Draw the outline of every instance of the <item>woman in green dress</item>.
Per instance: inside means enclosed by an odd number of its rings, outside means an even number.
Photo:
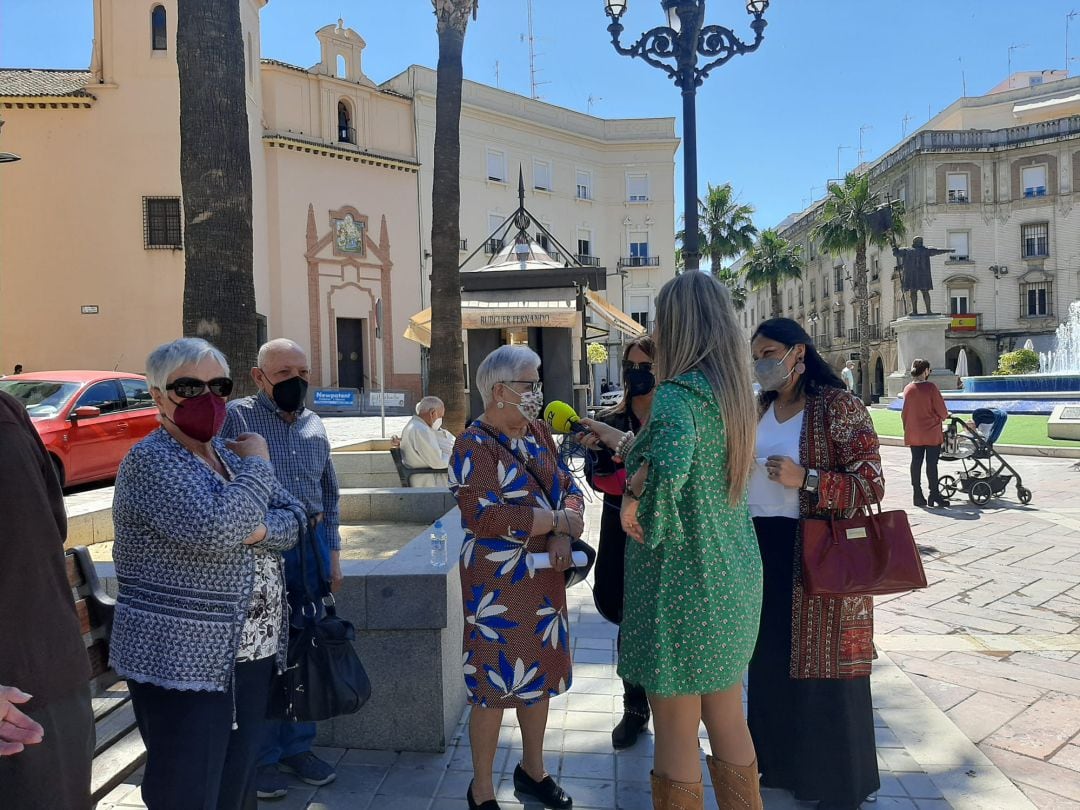
[[[623,526],[635,542],[627,544],[624,611],[619,676],[646,687],[653,714],[655,749],[652,786],[655,808],[700,808],[704,806],[697,729],[705,722],[712,753],[707,759],[719,808],[761,808],[756,757],[743,712],[741,682],[755,645],[761,604],[762,566],[744,493],[753,463],[755,423],[748,357],[726,288],[706,273],[686,272],[664,285],[657,299],[656,358],[661,383],[655,395],[651,420],[638,438],[592,420],[582,420],[603,443],[625,458],[630,477],[623,503]]]

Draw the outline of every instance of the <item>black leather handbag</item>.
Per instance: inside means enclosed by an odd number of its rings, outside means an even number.
[[[355,628],[351,623],[337,615],[333,594],[322,575],[328,568],[324,565],[313,525],[309,523],[300,532],[300,557],[305,591],[303,603],[291,618],[285,670],[277,676],[271,695],[269,716],[297,722],[314,722],[357,712],[371,696],[371,683],[353,646]],[[307,566],[309,546],[313,551],[319,570],[319,594],[312,593]],[[317,599],[322,601],[325,612],[321,618],[317,616]]]

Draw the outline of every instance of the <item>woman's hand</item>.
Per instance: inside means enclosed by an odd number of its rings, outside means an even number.
[[[623,497],[620,513],[622,528],[627,535],[639,543],[644,543],[644,535],[643,530],[637,518],[639,502],[631,497]]]
[[[584,528],[583,514],[570,509],[565,509],[562,513],[565,517],[565,521],[561,521],[565,526],[567,533],[573,538],[577,538],[582,535]]]
[[[801,488],[805,480],[806,469],[794,462],[789,456],[768,456],[765,467],[770,480],[779,483],[785,487],[797,489]]]
[[[585,418],[580,418],[579,423],[585,426],[598,438],[600,442],[610,449],[614,450],[617,446],[623,437],[624,433],[613,427],[597,420]]]
[[[548,536],[547,546],[551,567],[559,572],[563,572],[572,566],[571,551],[571,540],[569,536],[564,534],[552,534]]]
[[[13,686],[0,686],[0,757],[18,754],[24,750],[24,746],[42,743],[44,731],[41,725],[19,710],[15,705],[26,703],[32,696]]]
[[[256,528],[243,542],[246,545],[254,545],[263,541],[267,535],[267,528],[264,524],[260,523]]]
[[[270,461],[268,446],[265,438],[258,434],[247,432],[239,435],[235,440],[227,441],[226,446],[234,453],[241,458],[257,457]]]

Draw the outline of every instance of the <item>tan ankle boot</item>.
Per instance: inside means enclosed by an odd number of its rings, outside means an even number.
[[[676,782],[651,773],[652,793],[653,806],[654,810],[704,810],[704,791],[702,782],[692,783]]]
[[[706,757],[719,810],[763,810],[763,803],[760,792],[758,767],[756,758],[749,766],[737,766],[710,756]]]

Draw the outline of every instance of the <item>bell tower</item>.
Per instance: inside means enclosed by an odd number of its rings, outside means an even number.
[[[365,42],[355,30],[345,27],[343,20],[339,19],[336,25],[327,25],[317,31],[316,35],[320,43],[321,53],[321,63],[313,68],[312,72],[338,78],[350,82],[375,87],[374,83],[365,76],[362,69],[362,53],[366,46]]]

